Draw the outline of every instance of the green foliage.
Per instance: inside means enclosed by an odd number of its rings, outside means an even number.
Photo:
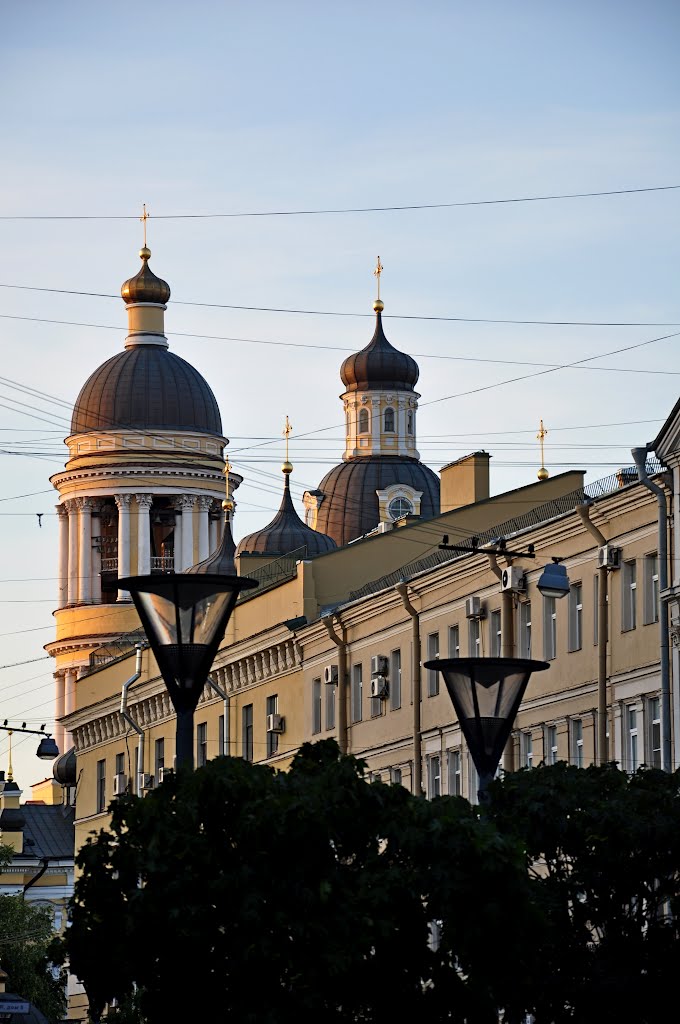
[[[231,758],[218,758],[196,772],[172,777],[144,800],[126,796],[112,806],[111,830],[92,838],[81,851],[72,918],[65,944],[73,969],[85,985],[96,1015],[115,997],[123,1003],[111,1021],[152,1023],[194,1018],[210,1007],[248,1024],[375,1022],[419,1014],[430,1020],[490,1024],[517,1024],[531,1010],[540,1024],[611,1019],[646,1022],[644,999],[669,966],[678,931],[660,911],[676,904],[680,838],[677,778],[647,772],[630,779],[612,768],[577,771],[561,766],[518,773],[492,785],[485,816],[460,798],[413,798],[404,788],[365,783],[362,763],[340,755],[333,740],[303,746],[287,774]],[[623,1014],[609,1013],[607,999],[623,1002],[632,981],[640,989]],[[649,980],[631,969],[640,956]],[[429,942],[432,922],[438,923],[439,944]]]
[[[50,955],[50,945],[53,939],[52,919],[48,909],[26,902],[21,895],[1,895],[0,900],[0,964],[9,976],[9,989],[31,1002],[52,1022],[61,1019],[65,1011],[64,985],[66,979],[61,975],[55,978]]]

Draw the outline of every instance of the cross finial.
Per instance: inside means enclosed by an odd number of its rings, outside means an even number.
[[[150,216],[146,208],[146,204],[144,202],[143,207],[143,215],[139,218],[143,225],[143,245],[145,249],[147,246],[147,222]]]
[[[285,461],[288,462],[289,460],[289,438],[293,431],[292,423],[291,425],[288,415],[286,415],[285,425],[282,433],[285,438],[286,449],[285,452]]]
[[[233,467],[230,461],[227,453],[225,453],[225,462],[223,472],[225,479],[225,499],[222,503],[222,506],[226,514],[229,515],[234,511],[234,502],[230,495],[229,486],[229,475]]]
[[[378,255],[375,269],[374,269],[373,273],[377,280],[377,299],[380,300],[380,281],[382,272],[384,268],[380,261],[380,257]]]
[[[11,782],[13,779],[12,751],[12,738],[13,732],[10,728],[8,731],[9,743],[9,759],[7,777],[7,781]]]
[[[536,436],[540,443],[541,459],[541,466],[538,472],[538,478],[541,480],[547,479],[549,474],[545,467],[544,448],[544,442],[548,432],[544,425],[542,418],[541,417],[539,431]]]

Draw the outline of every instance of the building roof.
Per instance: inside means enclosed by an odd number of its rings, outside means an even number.
[[[419,367],[412,357],[394,348],[385,336],[382,324],[381,307],[376,309],[376,325],[374,334],[369,344],[359,352],[351,355],[345,359],[341,367],[340,375],[347,391],[381,390],[410,391],[414,389],[419,377]]]
[[[26,803],[21,805],[21,810],[24,820],[23,834],[24,838],[24,853],[15,855],[15,859],[26,858],[50,858],[69,859],[74,857],[74,824],[75,808],[58,805],[50,805]]]
[[[258,554],[278,556],[305,546],[307,558],[328,552],[336,547],[336,542],[332,537],[309,527],[300,519],[293,504],[290,492],[289,471],[284,473],[284,490],[280,507],[274,519],[262,529],[242,538],[237,547],[236,554]]]

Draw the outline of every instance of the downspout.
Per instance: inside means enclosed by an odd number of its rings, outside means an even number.
[[[669,640],[668,619],[668,603],[661,598],[659,606],[660,656],[662,722],[662,768],[668,772],[672,771],[671,718]],[[649,446],[633,448],[631,452],[637,467],[639,481],[657,497],[658,511],[659,588],[661,595],[668,587],[668,546],[667,523],[667,502],[665,490],[648,478],[646,467],[646,457],[649,450]]]
[[[598,760],[600,765],[606,764],[609,759],[607,736],[607,654],[608,632],[608,570],[606,564],[598,569],[598,717]],[[585,528],[597,542],[598,546],[605,546],[607,541],[603,534],[592,522],[589,515],[589,503],[587,502],[575,507]]]
[[[338,743],[342,754],[346,754],[348,749],[347,678],[347,649],[345,640],[339,636],[333,625],[333,616],[329,615],[322,619],[330,638],[336,645],[338,649],[338,689],[337,726]],[[337,623],[344,632],[340,618],[336,615]]]
[[[225,755],[229,756],[230,732],[230,696],[217,682],[210,673],[207,678],[207,684],[223,701],[223,749]]]
[[[414,778],[413,790],[415,796],[424,796],[422,782],[421,705],[421,646],[419,616],[408,597],[408,587],[405,581],[400,581],[395,588],[401,598],[405,609],[412,619],[412,678],[413,724]]]
[[[515,654],[514,629],[514,599],[512,590],[501,591],[501,653],[503,658],[513,658]],[[505,771],[514,771],[514,743],[512,733],[508,739],[503,754],[503,767]],[[500,582],[503,574],[498,562],[496,552],[484,552],[488,558],[490,569]],[[512,559],[506,559],[508,565],[512,564]]]
[[[35,885],[38,881],[45,873],[52,858],[45,856],[40,859],[41,866],[40,870],[23,886],[22,894],[24,897],[28,889]]]
[[[137,753],[136,780],[132,792],[141,795],[141,777],[143,773],[144,759],[144,731],[131,716],[127,710],[127,698],[129,688],[140,678],[142,665],[142,652],[145,646],[138,642],[135,646],[136,651],[135,672],[123,685],[121,696],[120,714],[124,720],[139,736],[139,741]]]

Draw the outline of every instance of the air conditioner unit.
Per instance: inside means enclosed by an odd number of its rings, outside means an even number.
[[[467,619],[483,619],[486,615],[486,609],[481,600],[477,595],[466,599],[465,608],[465,614]]]
[[[324,669],[324,682],[328,685],[336,685],[338,682],[338,665],[327,665]]]
[[[619,569],[621,565],[621,549],[617,547],[608,544],[598,548],[598,568]]]
[[[113,792],[114,796],[121,796],[126,792],[127,786],[127,775],[124,773],[119,773],[113,776]]]
[[[266,721],[266,731],[269,733],[275,733],[279,734],[285,732],[285,718],[278,714],[268,714]]]
[[[371,679],[371,687],[370,685],[371,698],[385,699],[388,695],[388,686],[387,679],[381,675],[377,675]]]
[[[145,792],[152,790],[155,785],[155,780],[153,775],[146,773],[140,773],[138,777],[139,779],[139,787],[140,791]]]
[[[526,579],[524,571],[518,567],[510,566],[503,570],[501,580],[501,591],[511,591],[517,593],[523,593],[526,589]]]
[[[160,784],[166,779],[170,777],[174,772],[173,768],[166,767],[162,767],[158,770],[159,782]]]
[[[387,656],[381,655],[375,655],[371,657],[371,676],[387,676],[389,671],[389,660]]]

